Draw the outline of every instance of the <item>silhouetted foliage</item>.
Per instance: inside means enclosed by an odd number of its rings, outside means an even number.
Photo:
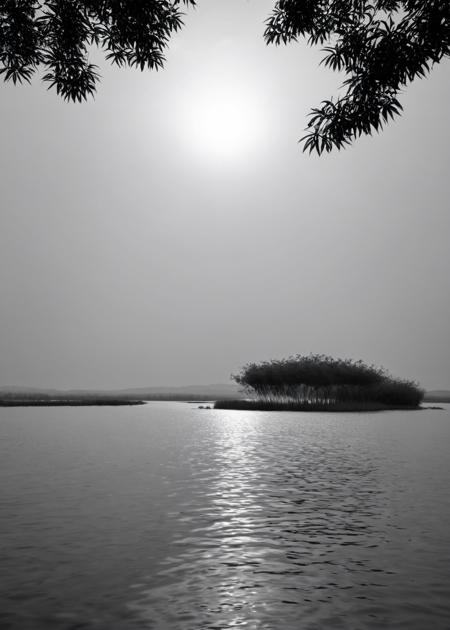
[[[119,66],[126,65],[141,68],[159,69],[163,66],[165,49],[173,32],[177,31],[182,25],[181,5],[196,5],[194,0],[0,0],[0,73],[6,81],[12,80],[14,84],[29,80],[40,65],[46,69],[42,79],[52,87],[66,100],[81,101],[94,93],[99,76],[95,65],[89,63],[88,54],[91,46],[96,45],[105,50],[107,59]]]
[[[450,3],[446,0],[278,0],[267,23],[265,38],[268,43],[287,43],[304,37],[310,45],[323,45],[325,66],[344,73],[343,94],[325,101],[312,111],[304,140],[304,150],[322,152],[344,147],[359,136],[377,131],[403,110],[398,98],[400,90],[415,78],[425,76],[434,65],[450,54]],[[88,62],[89,48],[94,44],[104,49],[107,58],[117,65],[156,69],[161,68],[164,62],[164,51],[172,34],[182,26],[181,5],[195,5],[195,0],[0,0],[0,75],[15,83],[29,80],[39,66],[45,67],[44,81],[67,100],[79,101],[94,93],[99,77],[96,66]]]
[[[399,114],[403,109],[397,97],[402,88],[417,77],[424,77],[434,65],[450,54],[450,2],[446,0],[279,0],[267,24],[265,35],[267,42],[279,44],[305,38],[310,45],[321,45],[326,54],[323,60],[325,66],[345,73],[344,93],[336,98],[323,101],[320,107],[312,110],[304,142],[304,150],[322,152],[345,146],[361,135],[379,131],[388,120]]]
[[[358,403],[363,406],[369,403],[384,407],[414,407],[419,405],[423,397],[424,393],[415,382],[392,378],[384,369],[358,361],[336,359],[323,355],[311,355],[305,356],[297,355],[286,359],[246,364],[240,372],[232,377],[252,397],[266,404],[284,404],[326,406],[335,406],[344,403]]]

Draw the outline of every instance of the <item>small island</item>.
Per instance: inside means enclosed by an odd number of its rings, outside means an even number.
[[[233,400],[217,400],[214,409],[264,410],[271,411],[376,411],[395,409],[418,409],[425,393],[416,382],[395,378],[383,369],[357,361],[346,359],[335,359],[326,355],[311,354],[306,356],[296,355],[285,359],[246,364],[238,374],[232,375],[232,379],[242,386],[246,398]]]

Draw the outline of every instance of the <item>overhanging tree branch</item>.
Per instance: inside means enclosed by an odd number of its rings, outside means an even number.
[[[434,65],[450,55],[450,0],[278,0],[266,24],[265,37],[267,43],[284,44],[304,38],[311,45],[320,45],[325,54],[322,63],[327,67],[344,73],[342,92],[339,96],[324,101],[311,112],[305,136],[301,139],[305,151],[321,153],[345,147],[362,135],[380,131],[388,121],[402,112],[398,94],[414,79],[426,76]],[[0,76],[14,84],[30,80],[39,66],[44,68],[43,80],[66,100],[81,101],[94,94],[99,78],[96,66],[89,63],[89,51],[93,44],[103,49],[108,60],[119,66],[160,69],[165,61],[164,54],[171,37],[183,24],[183,6],[195,6],[195,0],[0,0]]]
[[[344,147],[363,134],[371,134],[382,129],[384,125],[403,110],[398,98],[403,87],[415,79],[426,76],[434,65],[450,54],[450,2],[444,0],[279,0],[267,24],[265,35],[266,43],[285,44],[304,37],[310,45],[327,45],[322,49],[326,54],[322,61],[325,66],[345,73],[346,77],[343,83],[344,94],[338,98],[324,101],[311,112],[306,135],[301,139],[305,151],[321,153]]]
[[[29,81],[41,64],[46,71],[42,79],[66,100],[81,101],[94,93],[99,77],[96,66],[88,62],[88,53],[91,46],[96,45],[105,50],[107,59],[120,66],[127,65],[141,68],[160,69],[165,61],[164,53],[172,34],[182,27],[182,4],[195,6],[195,0],[46,0],[0,0],[0,72],[6,81],[11,80],[15,83]]]

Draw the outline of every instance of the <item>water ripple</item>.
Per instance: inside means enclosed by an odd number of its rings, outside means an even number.
[[[11,420],[0,425],[4,434],[2,466],[5,472],[0,525],[4,544],[1,566],[9,572],[0,621],[9,630],[63,629],[68,630],[190,630],[240,628],[260,630],[299,630],[395,628],[447,630],[450,626],[450,536],[448,532],[450,464],[446,446],[450,437],[448,417],[393,414],[367,415],[267,414],[215,411],[199,413],[188,405],[158,404],[130,410],[97,411],[93,417],[79,410],[51,410],[50,415],[34,410],[23,420],[16,409]]]

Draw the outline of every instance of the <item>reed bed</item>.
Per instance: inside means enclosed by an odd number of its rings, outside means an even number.
[[[337,359],[324,355],[311,355],[306,356],[296,355],[286,359],[246,364],[240,372],[231,377],[242,387],[247,399],[240,401],[216,401],[215,408],[263,409],[272,410],[330,411],[377,410],[401,408],[406,409],[417,408],[423,400],[424,392],[417,383],[393,377],[384,369],[358,361],[346,359]]]

